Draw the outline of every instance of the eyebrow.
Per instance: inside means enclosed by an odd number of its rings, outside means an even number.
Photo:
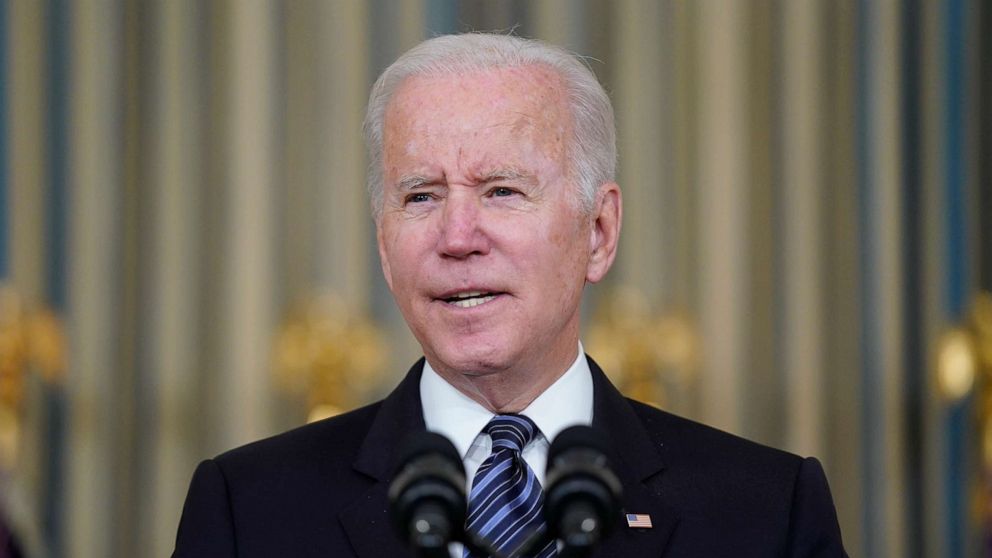
[[[491,171],[479,177],[479,183],[485,183],[500,180],[514,181],[515,180],[532,180],[533,176],[531,173],[528,173],[514,169],[501,169],[499,170]]]
[[[529,181],[533,180],[533,174],[513,169],[499,169],[483,174],[477,178],[477,183],[483,184],[500,180],[512,181],[519,180]],[[437,184],[438,180],[419,175],[405,176],[396,183],[400,190],[412,190],[426,186]]]
[[[398,183],[399,190],[410,190],[414,189],[435,183],[436,181],[420,175],[415,175],[402,178]]]

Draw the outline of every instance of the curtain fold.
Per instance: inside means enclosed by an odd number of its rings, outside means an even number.
[[[968,514],[977,442],[970,401],[948,405],[933,382],[934,343],[946,326],[965,314],[976,280],[972,265],[988,216],[969,206],[979,168],[972,74],[980,63],[976,0],[886,2],[881,0],[718,1],[634,0],[387,0],[324,2],[150,0],[40,0],[3,6],[3,130],[0,272],[27,307],[53,310],[68,337],[68,364],[62,384],[47,384],[28,364],[19,369],[28,380],[20,421],[23,442],[1,501],[30,549],[58,558],[169,554],[189,477],[197,460],[302,423],[318,402],[352,408],[388,391],[420,352],[382,280],[364,183],[366,164],[360,129],[369,85],[386,65],[419,40],[443,32],[496,29],[548,40],[584,55],[615,101],[626,220],[616,267],[584,300],[584,346],[605,361],[619,384],[678,413],[825,462],[850,554],[872,556],[970,556],[980,531]],[[343,342],[374,349],[353,361],[341,358]]]

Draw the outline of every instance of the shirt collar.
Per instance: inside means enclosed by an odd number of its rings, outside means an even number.
[[[451,440],[462,457],[466,456],[473,442],[494,414],[449,384],[425,361],[420,384],[420,391],[425,423],[428,430],[440,433]],[[534,421],[546,439],[550,441],[567,427],[578,424],[592,424],[593,402],[593,387],[591,373],[580,341],[576,359],[564,374],[535,399],[522,413]]]
[[[542,393],[521,413],[533,420],[548,441],[552,440],[565,428],[576,425],[591,425],[593,416],[593,385],[591,372],[580,341],[576,359],[565,373]]]
[[[420,392],[426,429],[446,436],[454,444],[460,455],[464,458],[476,436],[494,415],[478,403],[459,391],[442,378],[425,359],[420,385]]]

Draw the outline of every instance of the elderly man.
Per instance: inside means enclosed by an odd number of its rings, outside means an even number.
[[[391,395],[379,403],[228,452],[197,467],[179,528],[175,557],[374,557],[410,555],[389,526],[387,490],[395,465],[394,446],[417,431],[433,430],[451,439],[464,461],[470,487],[466,528],[509,554],[528,532],[542,529],[541,490],[549,441],[570,424],[587,424],[610,434],[614,469],[623,486],[622,513],[599,549],[600,556],[844,556],[840,533],[826,480],[819,463],[755,444],[623,398],[593,361],[584,355],[579,340],[579,308],[583,286],[603,279],[616,255],[622,209],[620,188],[614,181],[615,139],[611,102],[591,72],[575,56],[545,44],[509,36],[472,34],[437,37],[418,45],[385,70],[371,92],[365,130],[371,160],[369,185],[383,273],[398,305],[425,353]],[[559,548],[551,540],[534,555],[555,556]]]

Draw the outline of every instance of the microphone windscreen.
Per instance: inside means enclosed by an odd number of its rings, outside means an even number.
[[[557,435],[550,446],[547,461],[549,467],[554,463],[555,459],[563,453],[576,448],[595,450],[605,456],[609,455],[610,445],[606,436],[602,431],[586,425],[577,425],[565,429]]]
[[[610,443],[605,433],[589,426],[574,426],[564,430],[556,436],[549,449],[545,490],[545,502],[544,513],[550,534],[563,541],[566,549],[574,555],[588,555],[588,551],[604,536],[609,533],[620,510],[622,484],[609,467]]]
[[[464,466],[457,450],[451,441],[442,435],[434,432],[426,431],[421,431],[415,433],[404,440],[397,452],[396,469],[399,470],[412,461],[424,455],[432,455],[441,457],[455,467],[457,471],[464,475]]]
[[[465,520],[466,508],[464,465],[453,444],[445,437],[436,433],[423,431],[415,433],[404,440],[398,449],[396,470],[388,489],[389,512],[399,536],[421,551],[421,556],[432,556],[447,554],[447,543],[458,537]]]

